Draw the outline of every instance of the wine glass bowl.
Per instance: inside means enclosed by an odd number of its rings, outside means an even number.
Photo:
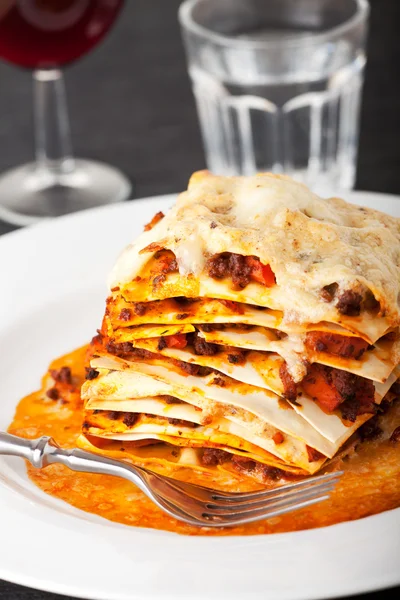
[[[42,219],[127,199],[131,190],[130,182],[118,169],[99,162],[73,158],[71,146],[63,77],[60,68],[74,62],[101,42],[114,23],[123,5],[123,0],[3,0],[0,4],[0,59],[26,69],[33,70],[34,93],[35,161],[0,174],[0,218],[16,225],[27,225]]]

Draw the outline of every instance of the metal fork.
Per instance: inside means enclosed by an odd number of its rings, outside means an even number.
[[[336,472],[306,479],[270,490],[247,493],[227,493],[180,481],[158,474],[147,469],[78,449],[61,449],[52,438],[45,436],[31,440],[0,432],[0,455],[18,456],[27,459],[35,468],[42,468],[54,463],[60,463],[75,471],[110,475],[124,478],[132,482],[163,511],[181,521],[195,526],[224,527],[243,524],[277,516],[306,507],[329,498],[329,495],[343,472]]]

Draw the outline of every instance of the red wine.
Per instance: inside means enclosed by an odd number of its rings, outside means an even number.
[[[0,58],[23,67],[32,68],[52,68],[70,63],[89,51],[105,36],[116,18],[123,4],[123,0],[0,0]]]

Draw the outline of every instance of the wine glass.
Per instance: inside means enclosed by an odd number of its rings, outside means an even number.
[[[131,189],[129,181],[120,171],[103,163],[73,158],[72,152],[63,77],[60,67],[71,63],[89,51],[102,40],[113,24],[123,4],[123,0],[0,0],[0,58],[19,66],[33,70],[35,149],[35,161],[0,174],[0,218],[16,225],[28,225],[39,220],[127,199]]]

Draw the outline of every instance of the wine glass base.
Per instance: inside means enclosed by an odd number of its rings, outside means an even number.
[[[30,163],[7,171],[0,176],[0,219],[9,223],[20,226],[30,225],[44,219],[55,217],[128,199],[131,191],[131,185],[128,179],[118,170],[106,164],[98,162],[78,159],[70,162],[74,168],[54,171],[47,169],[42,169],[35,163]]]

